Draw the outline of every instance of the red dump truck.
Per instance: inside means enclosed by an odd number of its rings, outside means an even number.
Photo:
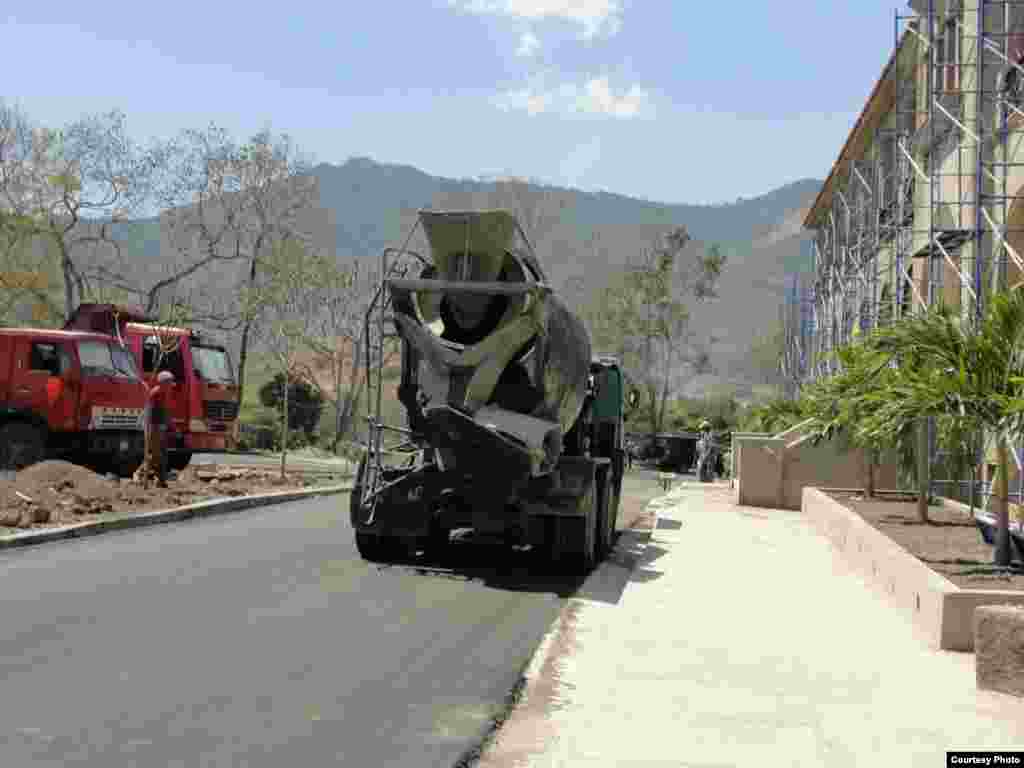
[[[147,393],[133,356],[104,334],[28,328],[0,328],[0,468],[19,470],[46,458],[63,458],[102,471],[129,475],[137,469],[143,459],[143,416]]]
[[[217,452],[226,450],[233,445],[239,408],[237,384],[227,349],[193,329],[158,325],[139,308],[110,304],[82,304],[75,310],[65,327],[104,333],[122,339],[133,355],[146,381],[152,385],[159,371],[168,370],[175,376],[169,403],[171,436],[169,450],[169,467],[179,470],[187,466],[194,452]]]

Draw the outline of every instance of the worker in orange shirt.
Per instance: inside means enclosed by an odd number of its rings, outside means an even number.
[[[173,374],[167,371],[158,373],[156,385],[149,390],[146,412],[145,451],[144,463],[137,476],[143,486],[147,488],[155,477],[158,487],[167,488],[168,461],[166,445],[169,419],[168,404],[170,389],[175,380]]]

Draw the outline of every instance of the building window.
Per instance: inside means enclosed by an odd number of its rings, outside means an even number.
[[[941,36],[935,40],[933,59],[935,67],[933,90],[944,93],[955,93],[959,91],[959,70],[961,46],[961,29],[957,18],[953,17],[946,21],[943,26]]]
[[[1007,102],[1015,107],[1020,108],[1024,99],[1024,75],[1018,67],[1024,66],[1024,55],[1016,57],[1015,66],[1009,65],[1003,75],[1000,90],[1000,94]]]

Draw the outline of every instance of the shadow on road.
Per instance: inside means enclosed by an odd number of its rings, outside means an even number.
[[[652,546],[641,533],[628,530],[617,533],[615,545],[610,555],[594,569],[585,574],[574,574],[561,565],[548,560],[543,553],[487,541],[476,540],[470,535],[460,538],[454,538],[443,553],[435,554],[421,552],[397,562],[379,567],[404,569],[424,576],[477,582],[498,590],[554,595],[563,599],[573,597],[617,605],[629,580],[650,581],[660,576],[661,572],[648,567],[666,551],[659,548],[655,554],[650,552]]]

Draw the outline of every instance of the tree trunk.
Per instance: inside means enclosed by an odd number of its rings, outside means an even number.
[[[332,441],[331,452],[336,454],[342,436],[343,420],[342,407],[342,387],[340,365],[335,370],[335,434]]]
[[[997,452],[998,478],[996,492],[994,496],[996,503],[997,528],[994,558],[995,564],[999,566],[1009,566],[1011,562],[1011,544],[1009,526],[1008,482],[1009,464],[1009,450],[1006,436],[1002,435],[997,438]]]
[[[289,433],[288,417],[289,395],[290,384],[288,376],[288,370],[286,365],[283,391],[282,404],[282,426],[281,430],[282,434],[281,459],[280,472],[281,479],[284,480],[286,476],[286,462],[287,448]]]
[[[869,449],[864,452],[866,463],[866,481],[865,494],[866,498],[871,499],[875,498],[875,483],[877,458],[875,449]]]
[[[243,325],[242,333],[240,342],[238,374],[238,396],[240,406],[244,399],[244,394],[245,374],[248,349],[248,344],[252,323],[251,314],[248,307],[246,307],[246,319]],[[254,254],[250,264],[250,271],[248,281],[248,289],[251,290],[254,286],[256,274],[256,259]]]
[[[917,513],[921,522],[929,523],[928,503],[930,495],[929,460],[928,449],[929,445],[928,436],[928,426],[927,421],[923,421],[918,430],[917,461],[918,488]]]

